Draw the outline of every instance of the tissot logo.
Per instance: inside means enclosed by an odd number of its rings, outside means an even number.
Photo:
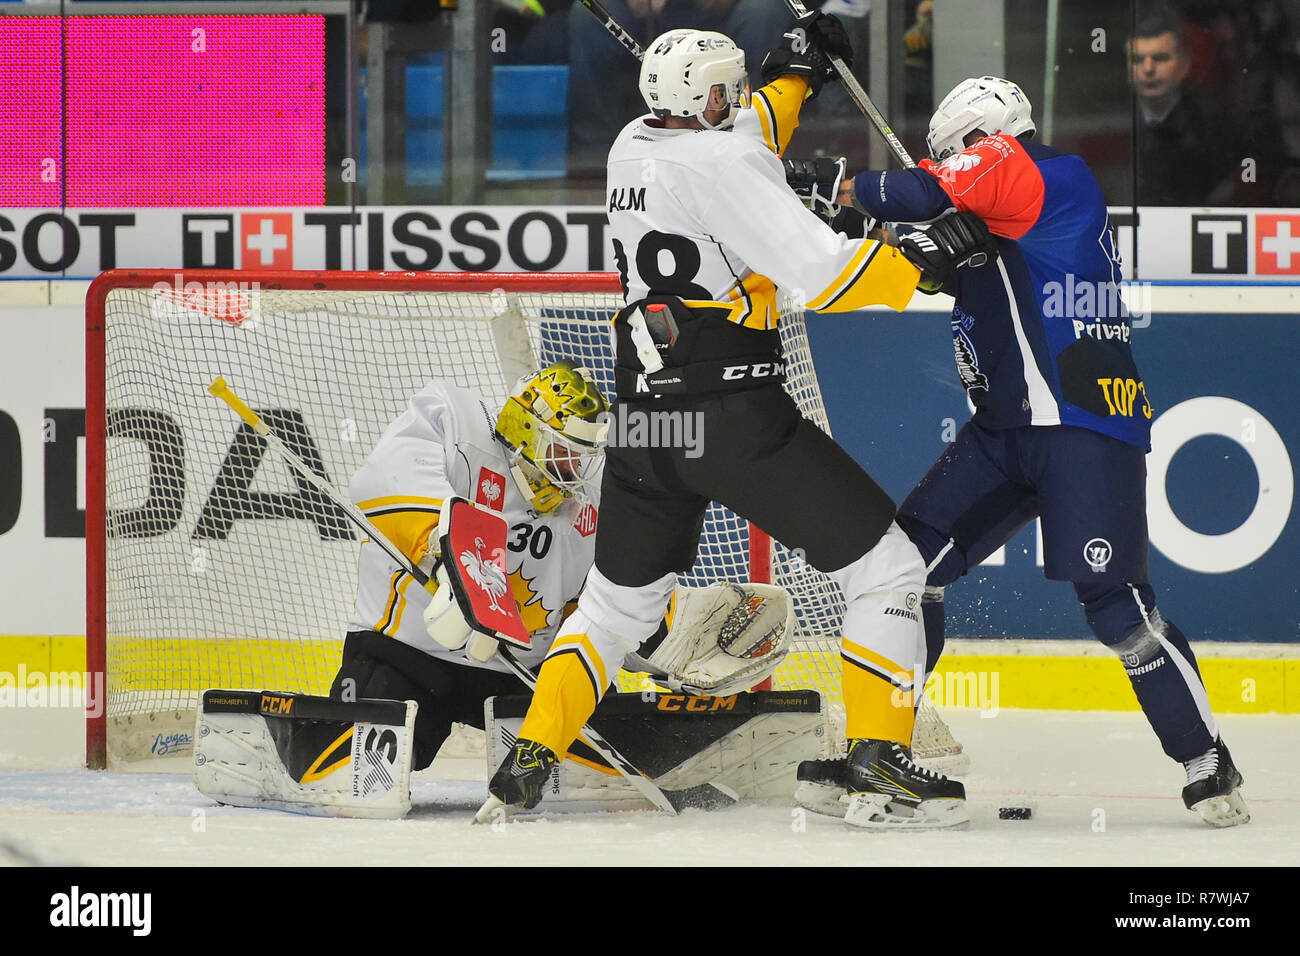
[[[1191,272],[1199,274],[1245,274],[1247,270],[1247,217],[1243,215],[1237,216],[1193,215],[1191,219],[1191,236],[1192,252]]]
[[[243,213],[240,217],[240,243],[242,267],[246,269],[291,269],[293,265],[293,216],[289,213]]]
[[[234,242],[234,216],[230,214],[184,214],[182,218],[182,264],[184,268],[207,268],[230,269],[235,267]]]
[[[1255,214],[1255,273],[1261,275],[1300,275],[1300,215],[1277,215]]]

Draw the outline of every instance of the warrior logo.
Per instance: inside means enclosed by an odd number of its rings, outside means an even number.
[[[953,330],[954,349],[957,367],[963,386],[966,390],[979,389],[987,390],[989,384],[987,376],[980,371],[978,357],[972,342],[963,329],[956,326]]]
[[[1093,538],[1086,543],[1083,551],[1085,560],[1094,573],[1100,573],[1104,572],[1112,556],[1112,548],[1109,542],[1103,538]]]
[[[495,510],[501,510],[501,500],[503,496],[504,484],[504,477],[488,468],[482,467],[478,476],[476,503],[486,506]]]

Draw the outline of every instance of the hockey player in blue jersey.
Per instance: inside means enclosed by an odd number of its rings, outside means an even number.
[[[1130,317],[1118,293],[1120,262],[1101,189],[1082,159],[1034,142],[1030,103],[1017,85],[999,77],[966,79],[943,100],[930,123],[927,143],[932,156],[914,169],[866,172],[844,182],[838,197],[877,223],[927,223],[955,209],[976,214],[998,239],[999,259],[987,268],[958,270],[943,289],[956,297],[951,326],[959,374],[976,413],[902,504],[897,520],[928,562],[927,590],[923,606],[930,671],[944,647],[943,589],[984,560],[1034,518],[1040,518],[1046,577],[1073,583],[1093,633],[1121,658],[1141,706],[1167,754],[1186,768],[1185,805],[1214,826],[1229,826],[1250,820],[1240,789],[1243,780],[1221,739],[1191,648],[1179,628],[1162,616],[1149,578],[1145,488],[1152,406],[1130,349]],[[811,761],[800,770],[800,799],[813,809],[829,807],[830,787],[888,787],[850,754],[847,761]]]

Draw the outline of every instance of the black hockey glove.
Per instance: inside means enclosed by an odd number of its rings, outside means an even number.
[[[836,232],[843,234],[851,239],[858,239],[863,238],[866,231],[866,217],[857,210],[850,206],[841,206],[839,212],[830,223],[831,228]]]
[[[853,54],[851,43],[841,22],[835,16],[811,12],[792,22],[778,46],[766,54],[760,68],[764,85],[781,76],[792,75],[803,77],[810,83],[809,99],[819,94],[824,83],[836,81],[838,74],[828,58],[838,57],[851,67]]]
[[[938,292],[960,266],[982,267],[996,260],[998,253],[996,241],[982,220],[970,213],[952,210],[923,229],[916,229],[900,236],[899,247],[904,256],[922,272],[917,288],[928,295]]]
[[[846,158],[837,159],[823,158],[805,160],[787,159],[782,160],[788,185],[810,210],[829,222],[841,209],[836,202],[846,168]]]

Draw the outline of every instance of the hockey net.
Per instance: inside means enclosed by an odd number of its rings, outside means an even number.
[[[438,377],[477,390],[499,405],[517,378],[540,365],[568,357],[582,362],[613,397],[609,323],[622,300],[613,274],[428,274],[115,271],[97,279],[87,298],[87,446],[88,670],[106,675],[102,707],[88,713],[87,762],[92,768],[188,753],[198,694],[209,687],[269,688],[325,694],[336,670],[353,598],[360,538],[345,518],[206,391],[213,379],[223,375],[297,453],[342,489],[388,425],[427,382]],[[767,579],[790,590],[796,599],[797,631],[792,653],[772,681],[775,688],[811,687],[826,698],[832,726],[826,752],[842,747],[843,716],[838,649],[843,602],[836,584],[717,504],[707,514],[698,562],[683,584]],[[829,431],[801,313],[790,310],[781,321],[790,391],[807,417]],[[923,702],[914,745],[918,758],[959,757],[961,748],[930,705]],[[637,676],[623,674],[622,690],[643,686]]]

